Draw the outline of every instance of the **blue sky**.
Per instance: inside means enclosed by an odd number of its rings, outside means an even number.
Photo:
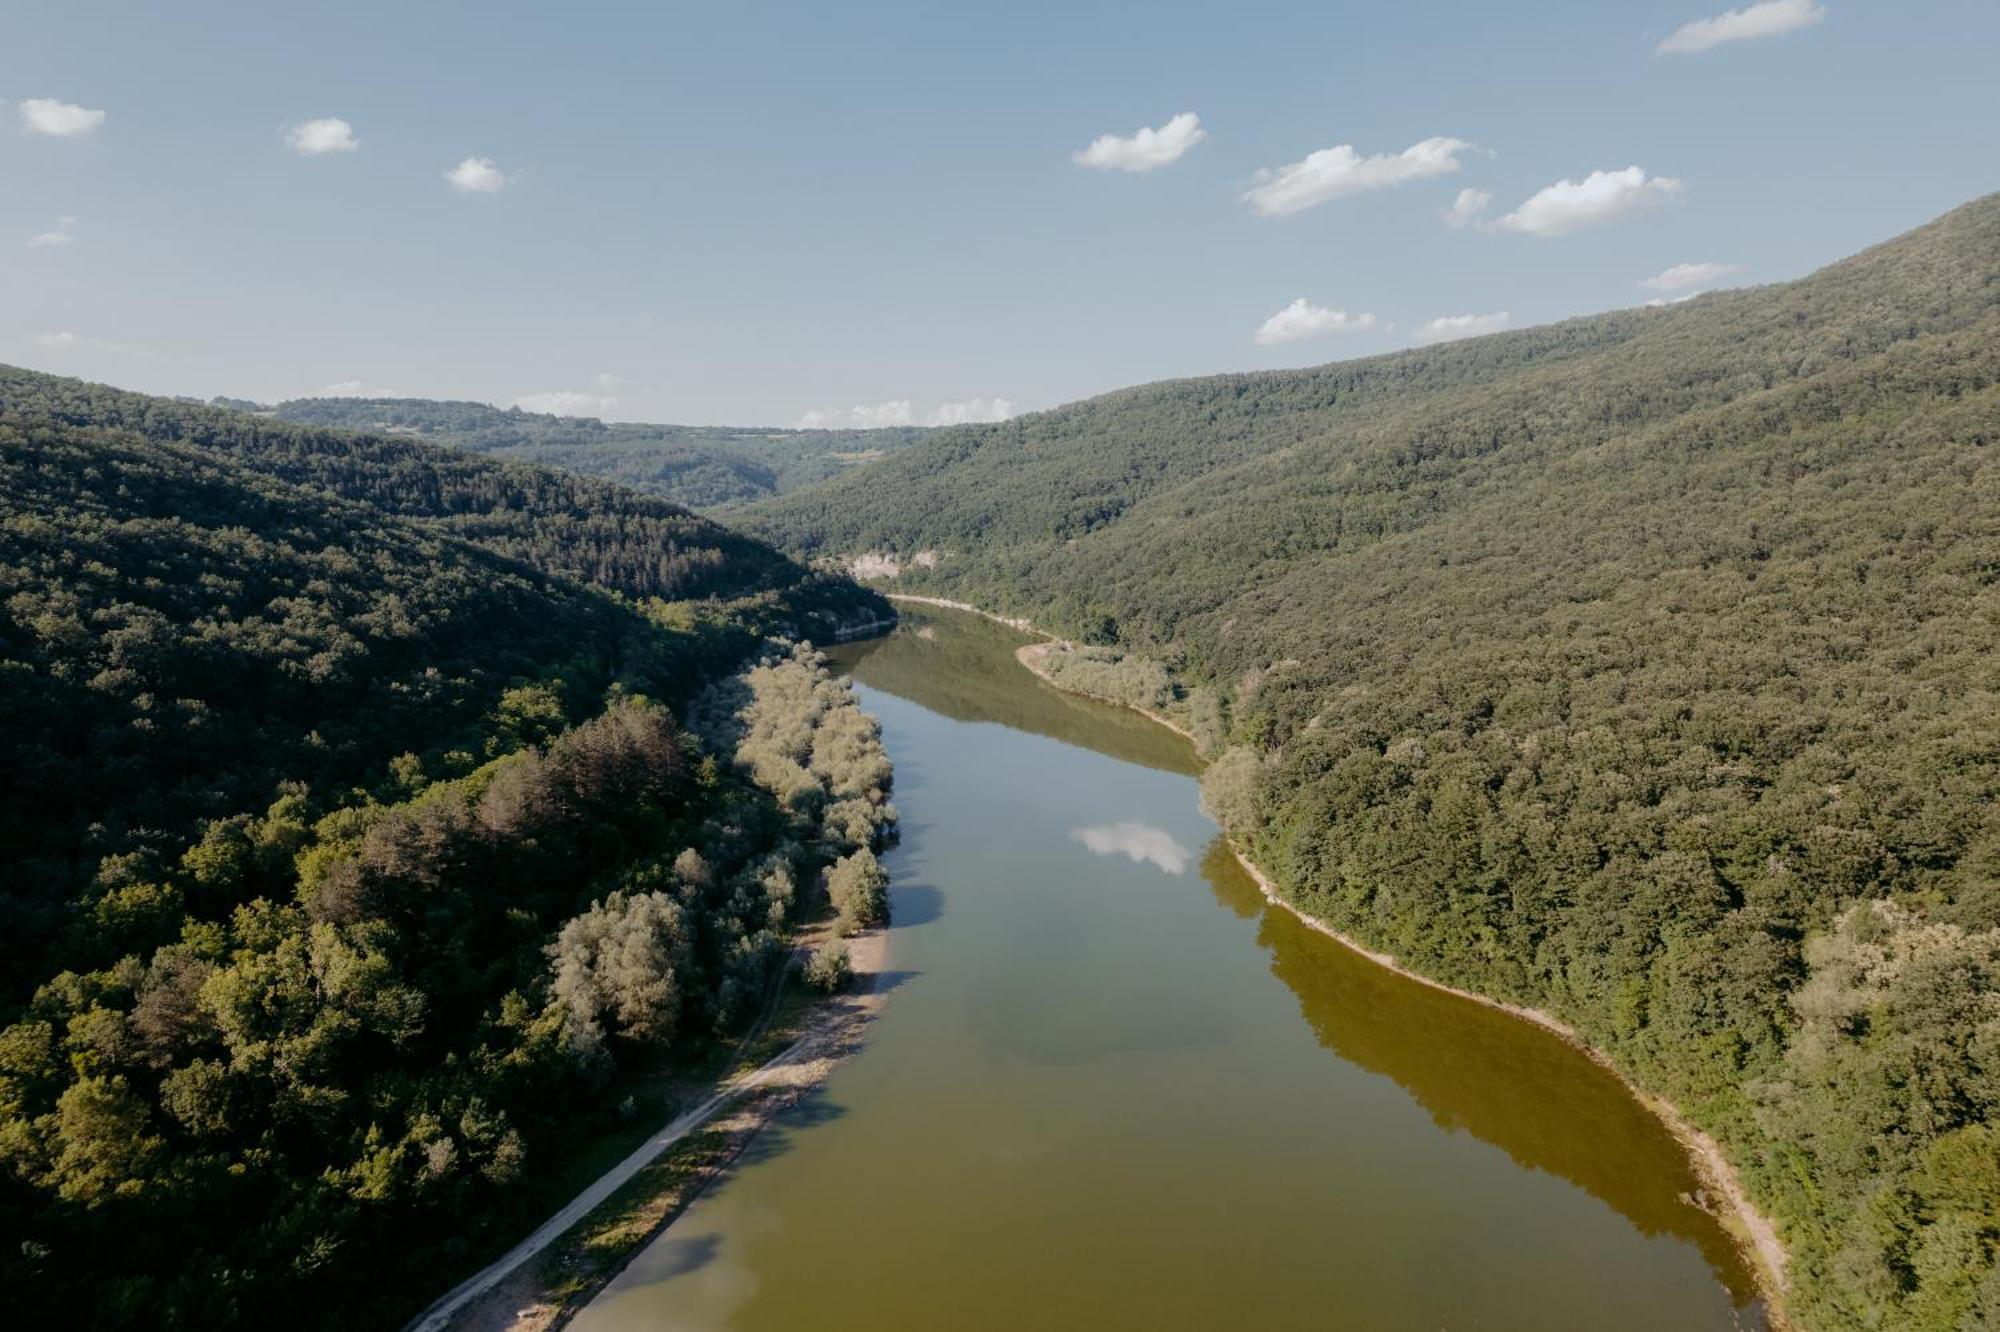
[[[1638,285],[1680,264],[1723,264],[1722,285],[1790,278],[1999,187],[2000,7],[1989,0],[1771,0],[1721,29],[1681,30],[1732,7],[1713,0],[1353,4],[532,4],[15,3],[0,32],[0,359],[152,391],[278,399],[343,385],[400,394],[560,404],[613,418],[747,424],[913,419],[1039,409],[1137,381],[1345,359],[1498,322],[1516,327],[1683,294]],[[1129,136],[1164,129],[1154,145],[1111,144],[1088,166],[1074,157],[1102,135]],[[1491,200],[1455,230],[1440,216],[1468,189]],[[322,119],[318,147],[302,154],[288,133]]]

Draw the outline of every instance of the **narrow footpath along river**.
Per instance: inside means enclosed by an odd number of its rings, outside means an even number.
[[[1699,1185],[1675,1140],[1610,1075],[1544,1030],[1386,972],[1264,902],[1199,809],[1194,757],[1181,740],[1137,715],[1058,694],[1013,661],[1019,635],[969,615],[909,613],[893,636],[839,650],[894,756],[903,841],[892,854],[892,998],[861,1053],[787,1116],[578,1318],[578,1330],[1253,1329],[1726,1329],[1764,1326],[1746,1270],[1718,1223],[1688,1200]]]

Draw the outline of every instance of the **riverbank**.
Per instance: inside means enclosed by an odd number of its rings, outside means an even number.
[[[1635,1099],[1662,1122],[1686,1152],[1708,1198],[1700,1204],[1716,1216],[1740,1248],[1766,1302],[1771,1325],[1779,1330],[1788,1326],[1784,1311],[1786,1252],[1775,1228],[1749,1198],[1732,1163],[1714,1139],[1693,1126],[1676,1106],[1637,1084],[1605,1054],[1568,1024],[1548,1013],[1440,982],[1400,964],[1394,956],[1371,949],[1286,900],[1271,880],[1232,839],[1229,848],[1268,902],[1283,908],[1302,922],[1369,961],[1432,988],[1503,1012],[1552,1032],[1617,1077]],[[1016,656],[1023,666],[1053,687],[1134,711],[1196,743],[1190,731],[1157,712],[1122,700],[1068,688],[1046,669],[1045,658],[1063,641],[1025,620],[1003,617],[960,602],[901,594],[889,594],[891,600],[968,612],[1046,640],[1017,648]]]
[[[1070,694],[1130,710],[1179,735],[1199,752],[1200,743],[1191,731],[1160,712],[1140,706],[1127,700],[1082,689],[1063,683],[1046,667],[1045,660],[1050,651],[1069,645],[1067,641],[1040,629],[1024,618],[1006,617],[960,601],[911,594],[885,593],[887,600],[936,607],[972,614],[1017,631],[1042,637],[1042,643],[1022,645],[1015,653],[1017,661],[1051,686]]]
[[[1772,1326],[1781,1330],[1788,1326],[1783,1315],[1786,1253],[1774,1227],[1748,1197],[1733,1166],[1715,1140],[1689,1123],[1676,1106],[1637,1084],[1604,1053],[1588,1042],[1575,1028],[1543,1010],[1526,1007],[1442,982],[1400,964],[1393,955],[1372,949],[1288,901],[1234,839],[1229,839],[1229,850],[1269,903],[1283,909],[1308,926],[1375,964],[1431,988],[1501,1011],[1550,1031],[1614,1075],[1639,1102],[1664,1123],[1688,1154],[1703,1185],[1726,1203],[1724,1207],[1707,1206],[1742,1248],[1767,1302]]]
[[[1051,638],[1044,643],[1024,645],[1016,651],[1016,659],[1029,670],[1054,687],[1075,695],[1127,709],[1138,714],[1179,735],[1200,753],[1200,743],[1191,731],[1158,711],[1109,695],[1087,690],[1062,682],[1045,664],[1052,651],[1068,646],[1065,640]]]
[[[746,1042],[736,1068],[711,1088],[685,1098],[698,1103],[665,1126],[502,1258],[449,1293],[410,1323],[405,1332],[547,1332],[567,1323],[729,1169],[774,1117],[812,1092],[861,1044],[865,1028],[886,1002],[889,953],[888,927],[882,927],[847,940],[854,980],[846,991],[831,996],[800,998]],[[802,933],[794,945],[801,958],[833,935],[831,918]]]
[[[1053,641],[1055,637],[1037,629],[1026,619],[1003,616],[960,601],[919,595],[899,593],[884,593],[885,598],[891,601],[936,607],[969,613],[1021,632],[1038,634]]]

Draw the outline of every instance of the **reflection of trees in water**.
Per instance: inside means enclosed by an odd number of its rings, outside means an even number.
[[[1700,1186],[1682,1147],[1612,1074],[1551,1034],[1501,1012],[1402,977],[1338,944],[1282,909],[1270,905],[1219,836],[1206,851],[1202,870],[1218,901],[1242,919],[1260,918],[1257,941],[1271,956],[1271,972],[1289,988],[1320,1044],[1348,1062],[1395,1080],[1445,1130],[1464,1131],[1507,1152],[1516,1163],[1561,1177],[1614,1207],[1644,1234],[1672,1236],[1696,1245],[1740,1305],[1756,1299],[1754,1286],[1735,1245],[1717,1221],[1688,1200]]]
[[[887,636],[828,649],[829,660],[858,680],[955,720],[996,723],[1078,745],[1140,766],[1192,775],[1202,766],[1190,745],[1170,731],[1129,710],[1066,694],[1040,681],[1014,658],[1015,649],[1034,639],[970,613],[899,608],[900,625]]]
[[[1517,1164],[1564,1179],[1612,1207],[1645,1235],[1670,1237],[1695,1245],[1741,1307],[1753,1304],[1756,1292],[1736,1247],[1716,1220],[1685,1199],[1700,1186],[1681,1146],[1615,1077],[1554,1036],[1511,1016],[1412,981],[1360,957],[1267,902],[1219,837],[1206,851],[1202,871],[1218,902],[1239,918],[1258,921],[1258,943],[1270,956],[1270,971],[1291,990],[1319,1043],[1342,1059],[1393,1080],[1445,1130],[1466,1132],[1505,1151]],[[889,636],[833,649],[828,656],[859,681],[956,720],[997,723],[1087,748],[1141,766],[1192,775],[1202,766],[1184,740],[1136,713],[1063,694],[1033,677],[1012,656],[1027,637],[969,614],[903,609],[901,626]],[[996,1029],[1046,1031],[1060,1024],[1014,1018],[1003,1024],[994,1013]],[[1155,1037],[1175,1023],[1154,1012],[1148,1029]]]

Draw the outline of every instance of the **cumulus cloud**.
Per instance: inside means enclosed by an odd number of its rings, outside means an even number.
[[[1243,198],[1262,216],[1287,216],[1339,198],[1458,171],[1461,167],[1460,155],[1473,146],[1456,138],[1430,137],[1400,152],[1362,156],[1349,144],[1315,151],[1300,161],[1275,169],[1259,169]]]
[[[490,158],[468,157],[443,175],[455,191],[462,193],[498,193],[508,184],[509,179]]]
[[[868,429],[911,425],[915,420],[911,400],[888,401],[870,406],[857,405],[852,409],[851,416],[856,428]]]
[[[1074,829],[1070,835],[1096,855],[1124,855],[1135,863],[1152,864],[1170,874],[1178,875],[1186,872],[1191,853],[1165,830],[1142,822],[1128,821],[1112,824]]]
[[[1101,135],[1084,148],[1072,154],[1073,161],[1086,167],[1134,172],[1148,172],[1175,162],[1207,137],[1195,113],[1185,112],[1176,115],[1160,128],[1142,128],[1129,136]]]
[[[509,405],[525,412],[562,416],[590,416],[601,415],[615,407],[619,401],[616,397],[602,396],[576,391],[550,391],[519,396]]]
[[[593,378],[593,383],[600,388],[614,388],[623,385],[626,381],[621,377],[612,372],[603,371],[597,373]]]
[[[1511,317],[1507,310],[1486,314],[1467,314],[1440,316],[1427,321],[1416,329],[1415,338],[1420,343],[1429,344],[1449,341],[1501,331],[1509,325]]]
[[[797,422],[796,429],[867,429],[909,426],[916,422],[912,400],[900,399],[869,405],[856,405],[849,409],[825,408],[809,410]]]
[[[1684,181],[1666,177],[1650,177],[1637,165],[1617,171],[1594,171],[1581,180],[1564,179],[1535,193],[1494,225],[1505,230],[1543,237],[1555,237],[1651,211],[1685,193]]]
[[[107,112],[47,98],[33,98],[22,100],[18,108],[22,132],[65,138],[79,138],[88,136],[97,130],[107,118]]]
[[[1480,220],[1491,206],[1493,196],[1489,191],[1472,188],[1461,189],[1450,208],[1441,211],[1441,215],[1447,226],[1454,230],[1461,230]]]
[[[1372,328],[1376,323],[1373,313],[1350,314],[1346,311],[1314,305],[1301,297],[1267,319],[1255,333],[1254,338],[1259,345],[1271,346],[1328,334],[1362,331]]]
[[[1826,9],[1812,0],[1764,0],[1758,3],[1685,24],[1659,44],[1656,53],[1661,55],[1702,53],[1725,43],[1781,35],[1818,24],[1826,17]]]
[[[60,218],[54,228],[31,237],[28,242],[28,248],[49,248],[66,246],[75,243],[76,237],[73,230],[76,219],[70,216],[65,216]]]
[[[285,140],[293,151],[302,155],[316,155],[356,151],[360,145],[349,122],[339,118],[328,117],[309,120],[289,128],[285,131]]]
[[[1708,287],[1721,279],[1742,271],[1742,265],[1706,261],[1677,264],[1652,277],[1640,280],[1637,285],[1654,291],[1669,293]]]
[[[1014,415],[1013,405],[1004,398],[981,398],[975,397],[964,402],[941,405],[926,416],[925,423],[931,426],[944,426],[1005,421]]]

